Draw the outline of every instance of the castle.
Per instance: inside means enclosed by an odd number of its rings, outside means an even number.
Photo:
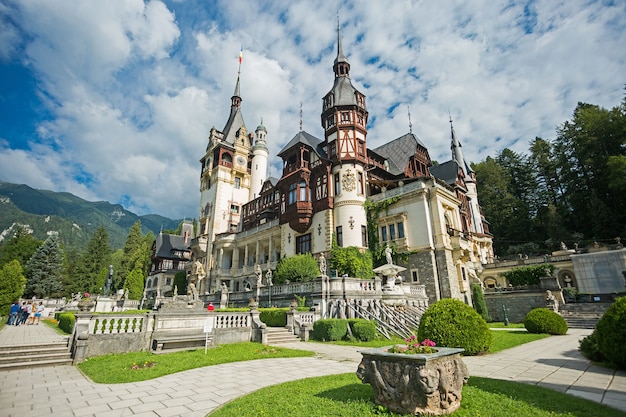
[[[187,265],[201,265],[202,273],[188,272],[188,276],[200,295],[219,293],[222,288],[234,293],[248,291],[255,286],[258,274],[274,270],[280,259],[310,252],[316,259],[322,254],[329,260],[333,236],[340,247],[354,246],[364,250],[369,248],[366,204],[385,204],[377,220],[377,244],[392,247],[409,255],[397,264],[405,268],[404,284],[425,286],[430,303],[442,298],[456,298],[471,304],[470,284],[476,281],[483,264],[493,257],[492,239],[479,205],[475,175],[465,159],[451,122],[451,160],[435,166],[431,160],[426,146],[412,131],[375,149],[367,147],[368,115],[365,96],[353,86],[350,77],[350,64],[343,52],[341,30],[337,28],[337,55],[333,63],[334,85],[322,98],[321,123],[324,135],[322,139],[300,129],[278,154],[282,161],[281,178],[268,177],[269,151],[266,143],[272,137],[262,123],[251,133],[244,123],[239,75],[231,102],[230,116],[222,130],[211,129],[205,152],[201,159],[199,229],[190,246],[194,260]]]

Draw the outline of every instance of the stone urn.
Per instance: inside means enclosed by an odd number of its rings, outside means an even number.
[[[357,371],[357,377],[364,383],[370,384],[374,390],[375,403],[387,407],[392,413],[435,416],[451,414],[460,407],[462,395],[462,388],[469,378],[469,373],[462,359],[461,354],[465,349],[455,348],[437,347],[437,352],[428,354],[416,354],[390,353],[387,348],[369,349],[360,351],[363,357]]]
[[[92,299],[88,298],[86,299],[82,299],[82,300],[78,302],[77,306],[80,311],[91,311],[95,305],[95,303]]]

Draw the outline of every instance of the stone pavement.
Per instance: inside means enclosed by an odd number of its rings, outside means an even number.
[[[82,416],[132,416],[139,417],[194,416],[203,417],[223,404],[264,387],[309,377],[355,372],[361,356],[356,348],[314,343],[292,343],[281,346],[317,351],[315,358],[265,359],[212,366],[186,371],[143,382],[120,384],[98,384],[91,382],[74,366],[59,366],[0,372],[0,417]],[[577,352],[578,340],[591,331],[571,329],[568,335],[548,338],[492,355],[464,358],[471,375],[510,380],[536,384],[603,403],[626,411],[626,373],[608,370],[591,365]],[[32,344],[63,339],[46,325],[5,328],[0,331],[0,345]]]

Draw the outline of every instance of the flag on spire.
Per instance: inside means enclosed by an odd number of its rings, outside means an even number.
[[[243,47],[242,46],[240,51],[239,58],[239,64],[243,63],[242,62],[243,51]]]

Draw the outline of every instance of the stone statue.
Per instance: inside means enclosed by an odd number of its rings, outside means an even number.
[[[124,291],[124,300],[128,300],[129,294],[128,288],[127,287]]]
[[[198,292],[194,283],[190,283],[189,286],[188,292],[188,296],[190,296],[190,300],[188,301],[196,301],[198,298]]]
[[[112,287],[113,269],[113,265],[109,265],[109,271],[106,278],[104,287],[103,292],[103,294],[105,297],[110,295],[111,287]]]
[[[177,285],[174,286],[173,295],[173,300],[176,301],[178,293],[178,289]]]
[[[321,275],[324,276],[326,275],[327,268],[325,256],[322,252],[319,257],[319,267]]]
[[[220,304],[220,308],[226,308],[228,304],[228,288],[224,282],[222,282],[220,287],[221,291]]]
[[[272,269],[268,269],[267,273],[266,274],[266,282],[268,286],[272,286],[273,285],[273,281],[272,280],[273,274],[271,270]]]
[[[200,262],[196,260],[193,265],[192,268],[192,275],[194,275],[198,277],[198,279],[202,279],[206,274],[204,267],[201,262]]]
[[[568,250],[568,248],[564,242],[560,242],[561,250]]]
[[[393,251],[391,247],[388,244],[385,249],[385,253],[387,264],[392,265],[393,265],[393,261],[392,256]]]
[[[261,287],[262,285],[262,272],[261,268],[259,264],[256,264],[255,269],[255,273],[257,277],[257,287]]]

